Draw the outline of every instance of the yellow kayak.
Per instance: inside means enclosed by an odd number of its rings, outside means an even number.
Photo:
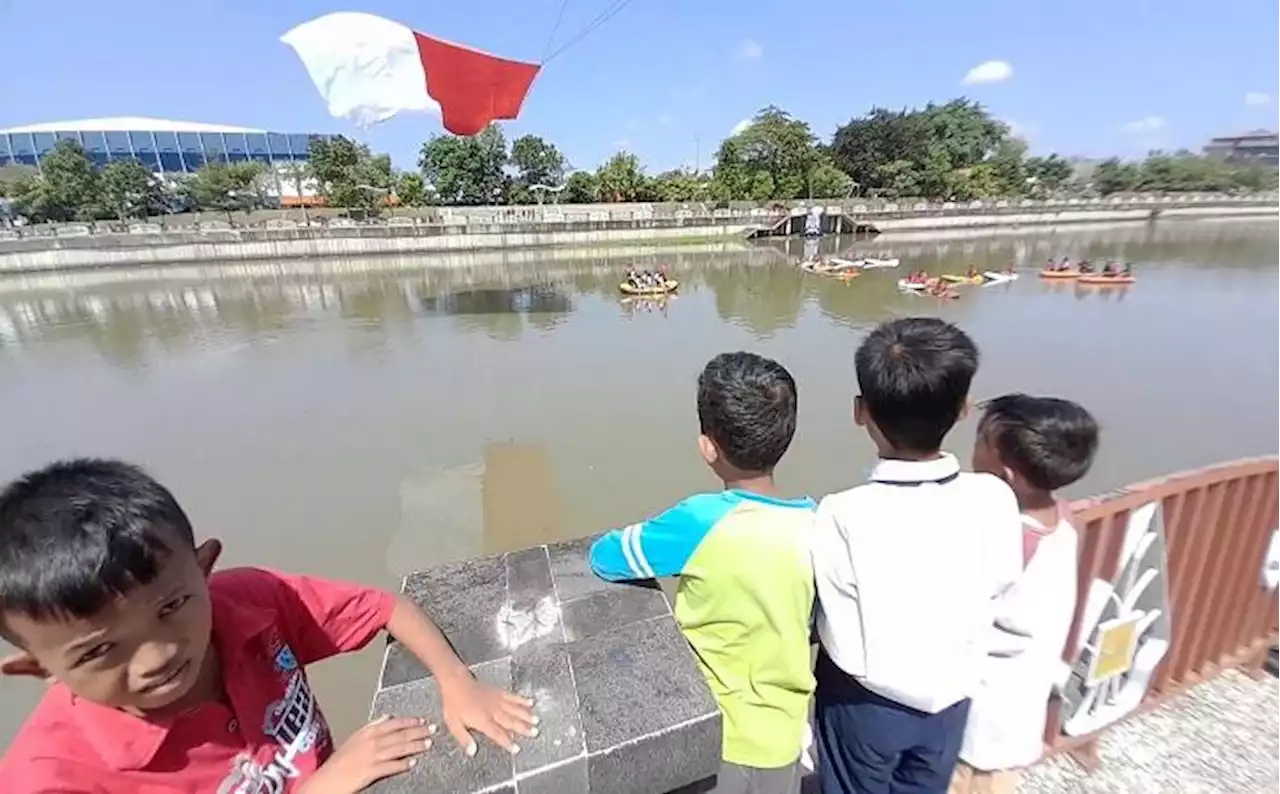
[[[631,284],[624,282],[619,285],[619,290],[623,293],[629,295],[662,295],[676,291],[680,283],[675,280],[667,280],[665,286],[643,287],[637,287]]]
[[[955,284],[979,284],[983,283],[984,279],[983,275],[966,276],[951,274],[945,274],[940,277],[944,281]]]

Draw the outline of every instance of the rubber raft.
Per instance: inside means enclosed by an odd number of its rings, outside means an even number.
[[[940,277],[944,282],[955,284],[981,284],[984,280],[984,276],[980,275],[969,276],[953,274],[945,274]]]
[[[1136,282],[1136,278],[1131,275],[1084,274],[1079,277],[1077,281],[1078,284],[1097,286],[1123,286],[1132,284]]]
[[[667,280],[664,286],[638,287],[626,282],[619,283],[619,291],[627,295],[665,295],[676,291],[679,286],[679,282],[675,280]]]
[[[1080,278],[1083,274],[1075,268],[1066,270],[1041,270],[1040,274],[1040,278],[1048,280],[1063,280]]]
[[[1018,274],[998,271],[986,271],[982,274],[986,278],[985,285],[989,285],[1012,282],[1018,279]]]

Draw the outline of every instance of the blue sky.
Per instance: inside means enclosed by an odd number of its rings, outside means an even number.
[[[909,106],[966,95],[981,101],[1027,136],[1034,151],[1092,156],[1141,154],[1150,148],[1198,147],[1211,135],[1277,125],[1277,6],[1274,0],[1074,0],[871,1],[800,4],[792,0],[633,0],[611,21],[547,65],[532,89],[520,119],[505,125],[508,137],[536,133],[560,145],[576,167],[592,168],[621,145],[640,155],[652,172],[696,160],[706,168],[719,141],[741,120],[771,102],[806,120],[823,136],[874,105]],[[235,0],[201,4],[154,0],[73,0],[58,4],[28,0],[0,0],[0,126],[102,116],[140,115],[266,128],[285,132],[342,131],[392,154],[398,166],[412,167],[421,141],[441,129],[437,117],[408,114],[366,132],[330,116],[299,61],[278,36],[297,23],[331,11],[358,10],[386,16],[426,32],[514,58],[537,61],[545,51],[562,0],[423,1]],[[612,0],[568,0],[558,39],[566,39],[611,4]],[[1003,61],[1012,71],[999,82],[961,84],[968,71],[988,61]]]

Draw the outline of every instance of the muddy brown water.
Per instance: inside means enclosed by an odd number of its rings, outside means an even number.
[[[1277,243],[1275,223],[1200,222],[1057,230],[962,240],[903,239],[858,245],[858,250],[902,256],[903,266],[846,282],[803,274],[788,264],[805,253],[801,243],[656,251],[530,252],[446,272],[410,259],[104,272],[0,280],[0,471],[3,480],[62,455],[109,455],[144,463],[178,495],[202,535],[222,538],[225,564],[256,564],[395,587],[404,573],[442,561],[579,536],[635,520],[713,482],[695,454],[694,377],[708,358],[721,351],[750,348],[788,365],[800,385],[800,430],[778,474],[786,489],[819,495],[856,483],[874,459],[871,447],[849,422],[854,349],[868,328],[887,317],[938,313],[964,326],[982,347],[976,397],[1017,390],[1076,398],[1096,413],[1104,427],[1103,450],[1092,473],[1070,491],[1077,496],[1191,466],[1277,450]],[[376,648],[318,666],[313,680],[335,731],[346,734],[365,718],[381,652]],[[961,273],[968,264],[1024,267],[1016,284],[963,288],[963,298],[946,304],[897,292],[895,281],[909,269]],[[1138,285],[1110,290],[1041,282],[1034,273],[1045,258],[1121,257],[1137,263]],[[677,298],[661,303],[622,300],[616,290],[620,272],[630,263],[665,264],[682,283]],[[5,744],[40,693],[35,684],[0,681],[0,747]],[[958,426],[947,445],[968,459],[972,422]]]

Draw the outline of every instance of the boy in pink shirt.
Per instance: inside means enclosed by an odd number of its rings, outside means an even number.
[[[29,473],[0,492],[0,634],[20,650],[0,662],[3,674],[37,676],[52,684],[0,762],[0,777],[8,794],[135,794],[185,792],[229,794],[354,794],[376,780],[408,770],[431,745],[435,728],[420,715],[376,719],[337,749],[304,674],[307,664],[363,647],[384,629],[418,657],[440,682],[446,726],[469,755],[475,752],[472,728],[514,753],[512,734],[536,736],[530,701],[480,685],[419,607],[397,595],[361,586],[248,568],[212,572],[221,547],[215,539],[196,544],[191,524],[170,492],[138,468],[113,460],[74,460]]]

